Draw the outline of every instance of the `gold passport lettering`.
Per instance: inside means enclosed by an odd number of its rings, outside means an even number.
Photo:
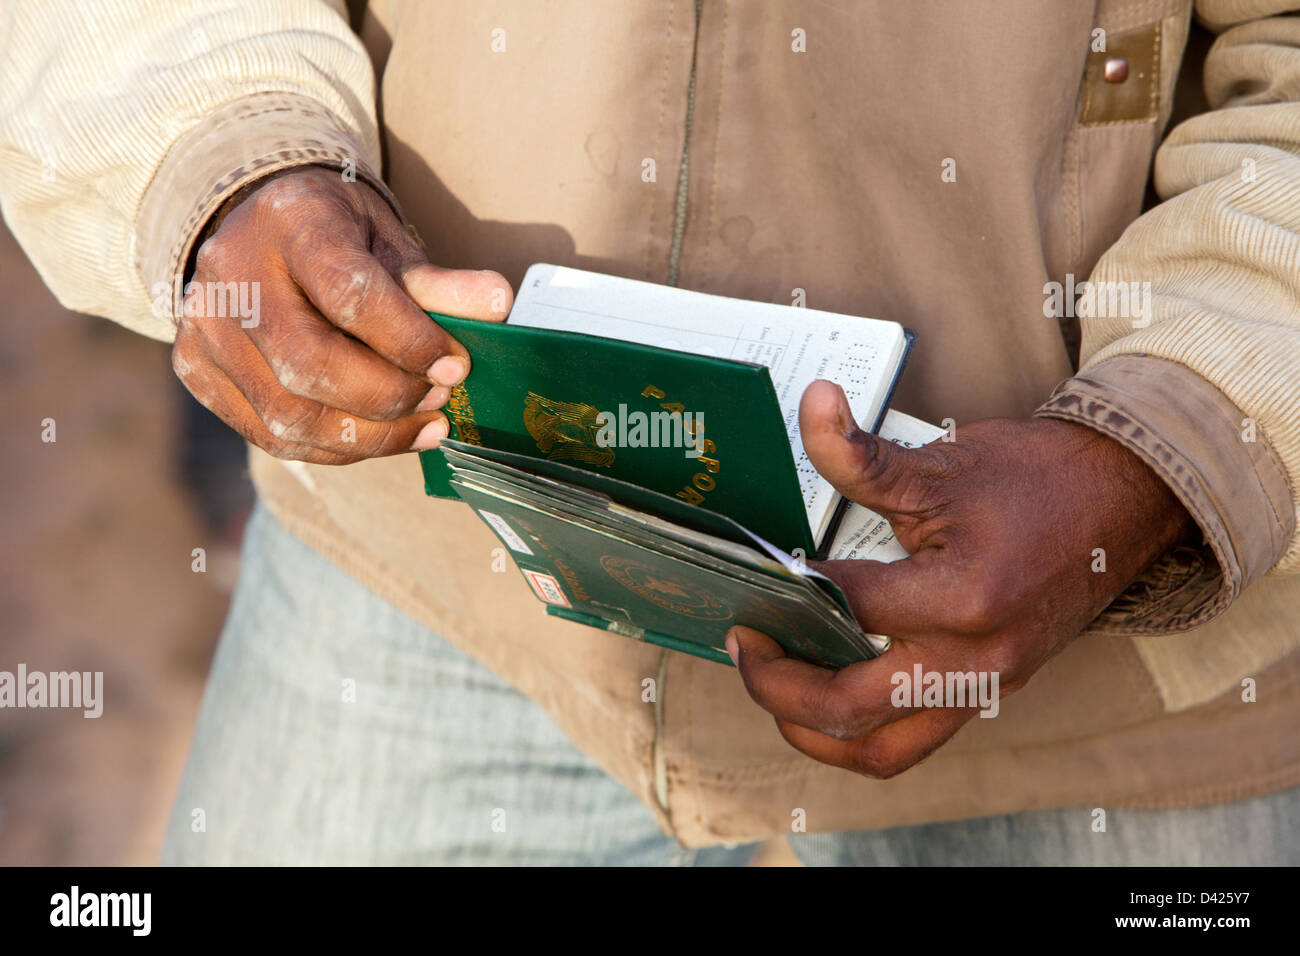
[[[692,476],[691,481],[674,495],[694,505],[700,505],[705,501],[704,495],[716,489],[716,481],[712,476],[720,471],[720,459],[716,457],[717,445],[712,439],[704,439],[701,448],[702,454],[696,459],[705,470]],[[702,422],[698,416],[684,423],[683,430],[689,435],[692,442],[696,441],[697,432],[702,436],[704,427]],[[664,399],[668,396],[662,389],[649,384],[640,394],[645,398]],[[661,402],[659,406],[674,415],[683,416],[685,412],[685,406],[678,402]]]
[[[615,457],[614,449],[600,447],[596,440],[599,410],[594,406],[584,403],[555,401],[530,391],[526,397],[523,413],[524,424],[540,450],[550,460],[573,460],[603,467],[611,465]]]
[[[482,445],[480,433],[475,422],[474,412],[466,387],[461,383],[452,389],[444,411],[450,422],[456,426],[456,437],[460,440],[473,445]]]

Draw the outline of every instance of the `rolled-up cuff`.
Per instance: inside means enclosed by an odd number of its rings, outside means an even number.
[[[1225,610],[1246,586],[1264,575],[1281,559],[1295,531],[1295,510],[1285,471],[1264,434],[1218,389],[1183,365],[1146,355],[1125,355],[1108,359],[1063,382],[1035,415],[1074,421],[1102,432],[1134,452],[1168,484],[1205,535],[1200,548],[1178,547],[1154,564],[1099,617],[1094,627],[1121,634],[1184,630],[1204,623]]]
[[[364,155],[358,138],[335,114],[311,98],[291,93],[267,92],[241,98],[208,115],[173,144],[145,192],[135,224],[135,264],[156,305],[174,322],[177,295],[163,293],[181,284],[193,245],[205,224],[227,199],[250,183],[285,168],[304,165],[322,165],[355,172],[356,177],[376,189],[396,211],[398,205],[377,172],[378,159],[373,164]]]

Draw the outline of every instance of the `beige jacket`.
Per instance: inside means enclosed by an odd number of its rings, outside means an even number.
[[[5,217],[61,301],[165,340],[172,322],[151,291],[183,270],[194,236],[221,201],[253,178],[294,163],[354,164],[363,180],[385,181],[439,264],[498,268],[516,283],[531,261],[552,261],[724,294],[787,303],[802,288],[810,306],[898,320],[920,333],[897,407],[932,420],[1049,414],[1087,423],[1135,449],[1175,490],[1204,532],[1204,546],[1168,555],[991,720],[973,721],[920,767],[882,782],[816,764],[788,748],[730,669],[547,618],[518,577],[491,573],[492,536],[461,505],[425,500],[414,455],[338,468],[281,464],[254,450],[253,471],[263,497],[296,534],[536,699],[580,746],[648,803],[665,828],[689,846],[785,833],[798,807],[812,830],[877,827],[1063,805],[1164,807],[1240,798],[1300,783],[1300,550],[1295,489],[1300,488],[1300,17],[1281,15],[1287,0],[1202,0],[1196,12],[1219,38],[1182,68],[1203,74],[1210,110],[1178,124],[1159,147],[1193,14],[1188,0],[1034,0],[829,4],[704,0],[697,31],[691,0],[352,4],[359,41],[339,5],[316,0],[245,2],[6,0],[0,20],[0,197]],[[1145,316],[1045,318],[1045,285],[1089,276],[1112,283],[1151,283]],[[1130,68],[1124,82],[1106,82],[1106,60],[1123,56]],[[1153,155],[1158,206],[1140,214]],[[657,701],[641,701],[642,678],[658,678]],[[1258,699],[1244,702],[1241,681],[1250,677]]]

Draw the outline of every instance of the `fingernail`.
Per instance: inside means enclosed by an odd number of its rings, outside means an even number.
[[[738,667],[739,661],[740,650],[738,641],[734,634],[729,632],[724,642],[726,650],[734,665]]]
[[[415,452],[436,448],[441,439],[446,438],[449,432],[449,424],[446,418],[439,418],[423,427],[416,437],[411,447]]]
[[[426,411],[433,411],[442,408],[447,402],[451,393],[448,387],[439,385],[432,388],[416,407],[415,411],[419,412]]]
[[[462,357],[449,355],[441,358],[434,362],[428,373],[430,380],[436,384],[450,387],[459,384],[468,375],[468,363]]]

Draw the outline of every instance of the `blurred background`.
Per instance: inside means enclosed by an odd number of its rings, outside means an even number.
[[[0,472],[0,623],[0,671],[103,671],[105,706],[100,719],[86,719],[78,709],[5,709],[0,712],[0,865],[106,865],[155,863],[237,566],[237,545],[252,497],[242,441],[190,398],[171,371],[168,348],[104,321],[61,309],[4,226],[0,223],[0,396],[5,464]],[[42,419],[56,420],[56,442],[41,442]],[[191,571],[193,548],[206,549],[206,571]]]

